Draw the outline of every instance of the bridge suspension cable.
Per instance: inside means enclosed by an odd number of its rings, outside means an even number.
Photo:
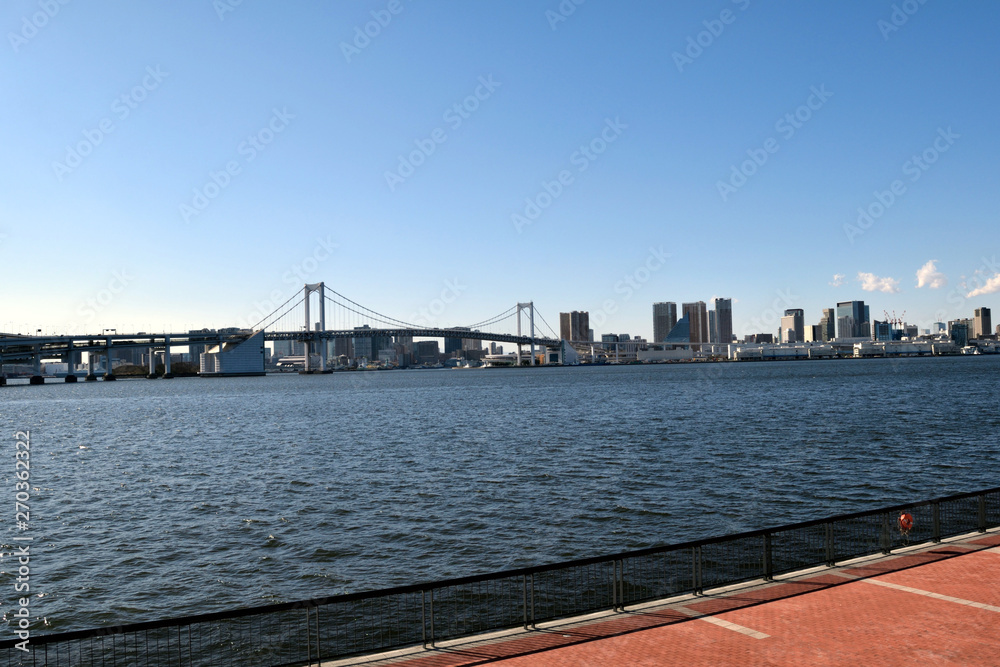
[[[390,325],[394,328],[400,326],[415,329],[426,328],[383,315],[365,307],[329,288],[325,288],[330,292],[335,294],[349,303],[361,309],[361,311],[357,310],[339,302],[329,296],[325,297],[328,301],[349,311],[364,317],[370,317],[376,320]]]
[[[468,326],[469,329],[478,329],[496,323],[514,316],[517,306],[514,306],[502,313],[487,320],[474,324]]]
[[[550,325],[549,325],[540,312],[536,308],[535,312],[539,317],[549,331],[552,335],[553,339],[559,340],[559,335],[557,335]]]
[[[267,327],[260,327],[259,325],[264,322],[269,320],[273,315],[294,299],[299,298],[299,300],[279,316],[275,318],[275,320],[279,319],[285,315],[305,300],[298,291],[287,300],[268,315],[263,318],[250,328],[251,330],[256,331]]]

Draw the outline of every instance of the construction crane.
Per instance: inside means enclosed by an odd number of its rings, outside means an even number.
[[[887,311],[883,311],[885,320],[887,322],[895,329],[901,328],[904,321],[905,315],[905,311],[903,311],[901,316],[897,317],[894,310],[891,316]]]

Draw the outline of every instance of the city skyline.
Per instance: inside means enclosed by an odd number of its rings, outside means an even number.
[[[1000,6],[921,3],[898,15],[892,2],[780,7],[740,0],[712,7],[636,2],[623,7],[594,3],[523,3],[452,5],[391,0],[300,7],[231,1],[112,7],[11,0],[0,12],[6,38],[0,61],[11,103],[1,110],[0,139],[7,150],[0,177],[0,253],[16,269],[5,281],[0,331],[183,330],[243,326],[278,306],[308,283],[323,281],[354,300],[400,319],[445,327],[464,326],[530,300],[552,325],[560,312],[587,311],[595,334],[628,332],[653,340],[650,303],[731,300],[733,335],[778,331],[785,310],[802,309],[809,328],[840,301],[864,300],[874,313],[898,311],[921,329],[1000,306],[1000,255],[987,239],[996,222],[996,70]]]

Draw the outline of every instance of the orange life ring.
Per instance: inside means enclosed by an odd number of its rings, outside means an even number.
[[[899,518],[899,525],[902,531],[908,531],[912,529],[914,524],[913,516],[909,513],[902,513]]]

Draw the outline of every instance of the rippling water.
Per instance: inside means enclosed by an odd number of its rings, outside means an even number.
[[[32,430],[32,592],[43,594],[34,607],[52,632],[355,591],[548,562],[711,536],[998,485],[998,357],[924,359],[351,373],[253,378],[148,380],[0,387],[0,425],[7,427],[3,484],[13,508],[14,430]],[[0,599],[8,612],[14,604],[10,559],[3,559]],[[15,535],[12,511],[4,534]]]

